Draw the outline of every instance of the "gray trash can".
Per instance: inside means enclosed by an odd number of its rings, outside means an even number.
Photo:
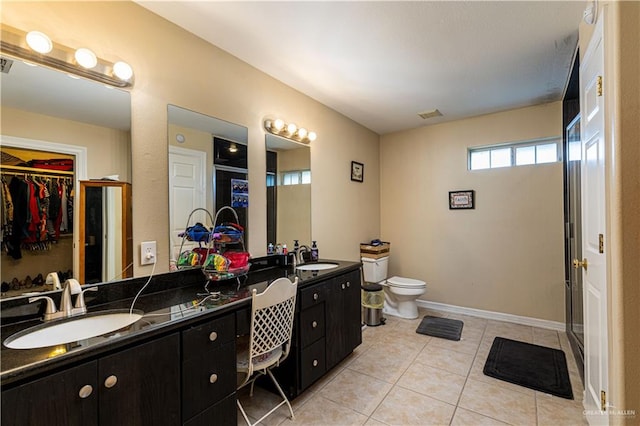
[[[364,318],[364,323],[369,326],[378,326],[384,324],[384,319],[382,316],[382,312],[384,304],[384,293],[383,288],[381,285],[373,283],[366,283],[361,286],[361,301],[364,312],[363,314]]]

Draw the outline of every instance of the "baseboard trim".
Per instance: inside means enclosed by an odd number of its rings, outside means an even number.
[[[487,319],[503,321],[524,325],[549,329],[557,331],[565,331],[566,327],[564,323],[547,320],[498,312],[464,307],[429,301],[417,300],[417,306],[438,311],[461,314]]]

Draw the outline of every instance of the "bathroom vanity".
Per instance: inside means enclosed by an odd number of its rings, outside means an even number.
[[[273,280],[281,276],[299,277],[299,281],[292,350],[286,362],[276,371],[285,391],[292,397],[297,396],[344,358],[361,342],[360,299],[360,263],[339,261],[334,269],[318,271],[295,271],[289,266],[280,266],[269,259],[244,277],[210,284],[208,289],[221,292],[217,299],[203,296],[205,279],[199,269],[155,276],[134,307],[144,311],[145,316],[132,325],[112,333],[58,346],[24,350],[2,348],[2,424],[31,425],[87,425],[136,424],[175,425],[236,424],[236,392],[235,336],[248,333],[252,289],[262,290]],[[99,291],[86,296],[89,312],[128,308],[146,278],[99,285]],[[27,304],[27,298],[2,301],[2,340],[19,331],[42,322],[39,303]]]

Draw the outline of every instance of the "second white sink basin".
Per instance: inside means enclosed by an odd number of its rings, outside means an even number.
[[[98,336],[124,328],[138,321],[143,315],[143,311],[135,310],[130,314],[128,310],[106,311],[91,313],[76,317],[38,325],[16,333],[9,337],[4,342],[5,346],[12,349],[33,349],[69,343]]]
[[[296,267],[296,269],[304,271],[311,271],[324,270],[333,269],[338,267],[338,264],[332,263],[323,262],[319,263],[309,263],[301,265]]]

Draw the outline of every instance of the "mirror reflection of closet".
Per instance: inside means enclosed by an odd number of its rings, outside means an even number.
[[[84,200],[80,206],[80,257],[79,282],[87,284],[112,281],[132,276],[133,256],[131,206],[131,187],[130,183],[111,181],[80,181],[80,200]]]
[[[19,295],[25,292],[46,290],[43,279],[50,271],[58,271],[62,278],[73,275],[73,229],[74,173],[74,156],[35,150],[22,149],[3,146],[1,171],[2,183],[1,221],[2,225],[2,295],[7,296]]]

